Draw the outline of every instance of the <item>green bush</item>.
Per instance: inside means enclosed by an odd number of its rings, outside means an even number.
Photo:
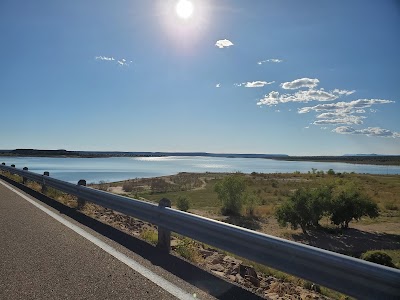
[[[329,216],[332,223],[343,228],[348,228],[349,222],[353,220],[358,220],[364,216],[374,218],[379,215],[377,204],[373,202],[370,198],[362,193],[350,183],[343,186],[336,186],[336,190],[331,186],[321,187],[314,189],[306,189],[302,188],[297,190],[286,202],[277,209],[276,214],[278,222],[281,226],[287,226],[287,223],[290,223],[293,229],[301,228],[305,234],[308,228],[319,227],[319,222],[324,215]]]
[[[395,266],[392,261],[392,259],[389,255],[384,252],[380,251],[368,251],[363,254],[362,254],[361,258],[367,261],[386,266],[390,267],[395,268]]]
[[[253,193],[249,193],[245,195],[246,201],[246,213],[251,216],[254,216],[255,208],[259,203],[260,202],[258,197]]]
[[[222,207],[221,212],[225,215],[240,215],[244,201],[244,195],[246,188],[245,182],[243,177],[239,174],[235,174],[224,177],[222,181],[220,181],[216,184],[214,189],[217,194],[219,199],[222,203]]]
[[[293,229],[301,228],[304,233],[306,233],[307,229],[311,227],[319,227],[319,221],[327,210],[328,208],[331,197],[331,189],[327,187],[321,187],[315,190],[300,188],[282,205],[276,210],[276,215],[278,222],[281,226],[287,226],[287,223],[290,223]]]
[[[201,256],[197,246],[196,247],[196,243],[192,240],[188,238],[184,237],[179,243],[176,247],[175,251],[181,256],[188,260],[192,262],[197,262],[200,260]]]
[[[179,210],[184,211],[186,212],[190,207],[190,202],[188,198],[183,196],[180,196],[177,201],[177,206]]]
[[[372,218],[376,218],[379,214],[377,204],[372,201],[369,197],[363,194],[354,187],[350,186],[339,192],[339,193],[333,200],[331,204],[330,210],[331,220],[332,223],[343,228],[348,228],[349,221],[355,220],[359,220],[363,216],[367,216]]]
[[[158,233],[156,230],[147,228],[140,232],[140,237],[144,240],[148,242],[153,245],[157,245],[158,241]]]

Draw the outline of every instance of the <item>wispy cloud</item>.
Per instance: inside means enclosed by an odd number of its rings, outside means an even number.
[[[352,94],[356,92],[355,90],[345,90],[333,89],[335,90],[331,91],[332,93],[340,95],[345,95],[347,96]]]
[[[317,86],[319,82],[319,80],[318,79],[304,78],[299,78],[301,79],[297,79],[290,82],[285,82],[281,84],[281,87],[284,89],[297,89],[305,87],[308,88],[313,88]]]
[[[312,123],[315,125],[362,125],[367,116],[363,115],[367,112],[364,108],[370,108],[372,105],[393,103],[395,101],[376,99],[361,99],[348,102],[341,102],[325,104],[320,104],[310,107],[303,107],[297,111],[301,114],[308,113],[312,111],[321,113],[316,116],[316,120]],[[351,127],[347,126],[341,126],[332,131],[339,133],[364,134],[371,136],[378,136],[378,132],[386,133],[385,132],[376,130],[374,133],[372,130],[370,134],[368,130],[355,130]],[[378,127],[370,127],[375,129]]]
[[[95,57],[96,60],[107,61],[115,61],[114,57],[98,56]]]
[[[363,124],[363,119],[367,118],[364,116],[346,115],[344,114],[339,117],[335,118],[328,118],[320,120],[317,120],[312,123],[315,125],[351,125],[353,124],[358,125]]]
[[[222,48],[229,47],[234,45],[230,40],[224,39],[222,40],[218,40],[215,44],[218,48]]]
[[[117,65],[122,66],[129,66],[132,62],[132,60],[129,61],[124,58],[119,59],[115,59],[114,57],[101,56],[97,56],[96,55],[95,60],[111,62],[115,62]]]
[[[235,83],[234,85],[238,87],[245,86],[243,87],[249,88],[264,87],[265,85],[269,85],[275,83],[275,81],[268,82],[264,81],[255,81],[251,82]]]
[[[352,127],[348,126],[341,126],[332,130],[332,132],[335,132],[341,134],[365,135],[373,137],[379,137],[396,138],[400,138],[400,133],[398,132],[394,132],[390,130],[381,128],[379,127],[370,127],[362,129],[357,130]]]
[[[393,103],[395,102],[390,100],[372,99],[359,99],[354,101],[346,102],[341,102],[325,104],[319,104],[315,106],[309,107],[304,107],[298,110],[298,113],[302,114],[303,113],[309,113],[310,111],[314,111],[318,112],[323,111],[339,111],[337,110],[343,111],[349,111],[371,107],[372,105]]]
[[[257,62],[257,64],[262,65],[262,64],[270,62],[271,63],[280,63],[284,61],[280,59],[272,58],[274,59],[268,59]]]
[[[118,60],[117,63],[121,66],[128,66],[133,62],[131,61],[127,61],[127,60],[123,58],[123,59]]]

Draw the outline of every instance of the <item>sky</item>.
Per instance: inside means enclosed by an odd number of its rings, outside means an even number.
[[[360,153],[400,154],[400,1],[382,1],[350,0],[329,1],[207,0],[173,0],[131,1],[39,0],[35,1],[1,0],[0,6],[0,149],[32,148],[101,151],[157,151],[235,153],[276,153],[294,155],[336,155]]]

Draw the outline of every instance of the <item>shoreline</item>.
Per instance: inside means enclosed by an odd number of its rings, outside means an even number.
[[[396,166],[400,166],[400,155],[391,155],[385,156],[381,155],[371,156],[279,156],[257,155],[253,156],[228,154],[224,155],[201,155],[197,153],[195,155],[191,155],[188,153],[182,153],[182,155],[174,155],[173,153],[167,154],[124,154],[119,155],[113,154],[51,154],[47,153],[39,154],[38,153],[32,154],[23,154],[23,155],[10,152],[0,152],[0,157],[15,157],[22,158],[26,157],[41,158],[103,158],[126,157],[197,157],[209,157],[232,158],[249,158],[270,159],[280,161],[293,161],[329,163],[342,163],[360,165]]]

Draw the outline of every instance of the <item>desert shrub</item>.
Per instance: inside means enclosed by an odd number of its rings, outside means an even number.
[[[194,241],[190,239],[185,237],[180,242],[176,247],[175,251],[181,256],[188,260],[192,262],[197,262],[200,260],[201,256],[197,246],[196,245]]]
[[[371,200],[368,196],[362,193],[353,186],[350,186],[339,192],[333,200],[330,206],[330,210],[331,220],[332,223],[343,228],[348,228],[349,221],[355,220],[359,220],[361,217],[366,216],[373,218],[375,218],[379,215],[378,208],[377,204]]]
[[[259,203],[259,198],[253,193],[248,193],[250,194],[246,194],[245,199],[246,197],[246,213],[251,216],[254,216],[255,209],[256,207]]]
[[[140,237],[144,240],[148,242],[153,245],[156,245],[158,242],[158,233],[156,230],[147,228],[140,232]]]
[[[134,182],[130,181],[126,181],[124,182],[122,187],[125,192],[131,192],[133,191],[135,186]]]
[[[386,266],[390,267],[395,268],[395,266],[392,261],[392,259],[387,253],[380,251],[368,251],[363,254],[362,254],[361,258],[367,261]]]
[[[244,201],[244,195],[246,188],[244,179],[241,175],[235,174],[224,177],[224,178],[216,184],[214,189],[217,194],[219,199],[222,203],[221,213],[225,215],[240,215],[241,211]]]
[[[98,185],[98,189],[104,191],[108,191],[108,189],[110,186],[107,182],[103,181],[100,181]]]
[[[304,281],[302,287],[303,285],[303,288],[314,291],[320,293],[321,293],[321,290],[320,286],[308,281]]]
[[[183,211],[187,211],[190,207],[190,202],[188,198],[183,196],[180,196],[177,201],[177,206],[179,210]]]

